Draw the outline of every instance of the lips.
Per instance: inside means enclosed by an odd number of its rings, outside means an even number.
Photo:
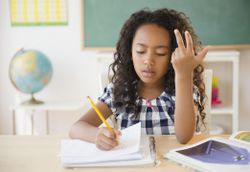
[[[142,73],[143,76],[146,77],[153,77],[155,74],[156,73],[152,70],[143,70]]]

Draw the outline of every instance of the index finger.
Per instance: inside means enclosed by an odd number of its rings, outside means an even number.
[[[178,29],[175,29],[174,31],[177,43],[178,47],[183,48],[185,48],[183,40],[181,35]]]

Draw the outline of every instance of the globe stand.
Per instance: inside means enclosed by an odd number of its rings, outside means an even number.
[[[44,104],[44,102],[36,99],[34,98],[33,94],[31,94],[31,98],[28,100],[21,103],[23,105],[35,105]]]

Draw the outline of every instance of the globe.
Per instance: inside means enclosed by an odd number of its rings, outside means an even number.
[[[37,100],[34,98],[34,94],[40,91],[48,84],[51,79],[53,70],[52,65],[50,61],[47,57],[46,55],[39,51],[35,50],[27,50],[21,49],[15,54],[10,63],[9,70],[9,77],[11,81],[15,88],[24,93],[30,94],[31,95],[31,99],[27,101],[23,102],[23,104],[40,104],[44,102],[42,101]]]

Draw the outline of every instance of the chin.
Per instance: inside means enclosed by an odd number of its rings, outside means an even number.
[[[152,78],[140,78],[141,81],[146,84],[152,84],[156,83],[156,80]]]

